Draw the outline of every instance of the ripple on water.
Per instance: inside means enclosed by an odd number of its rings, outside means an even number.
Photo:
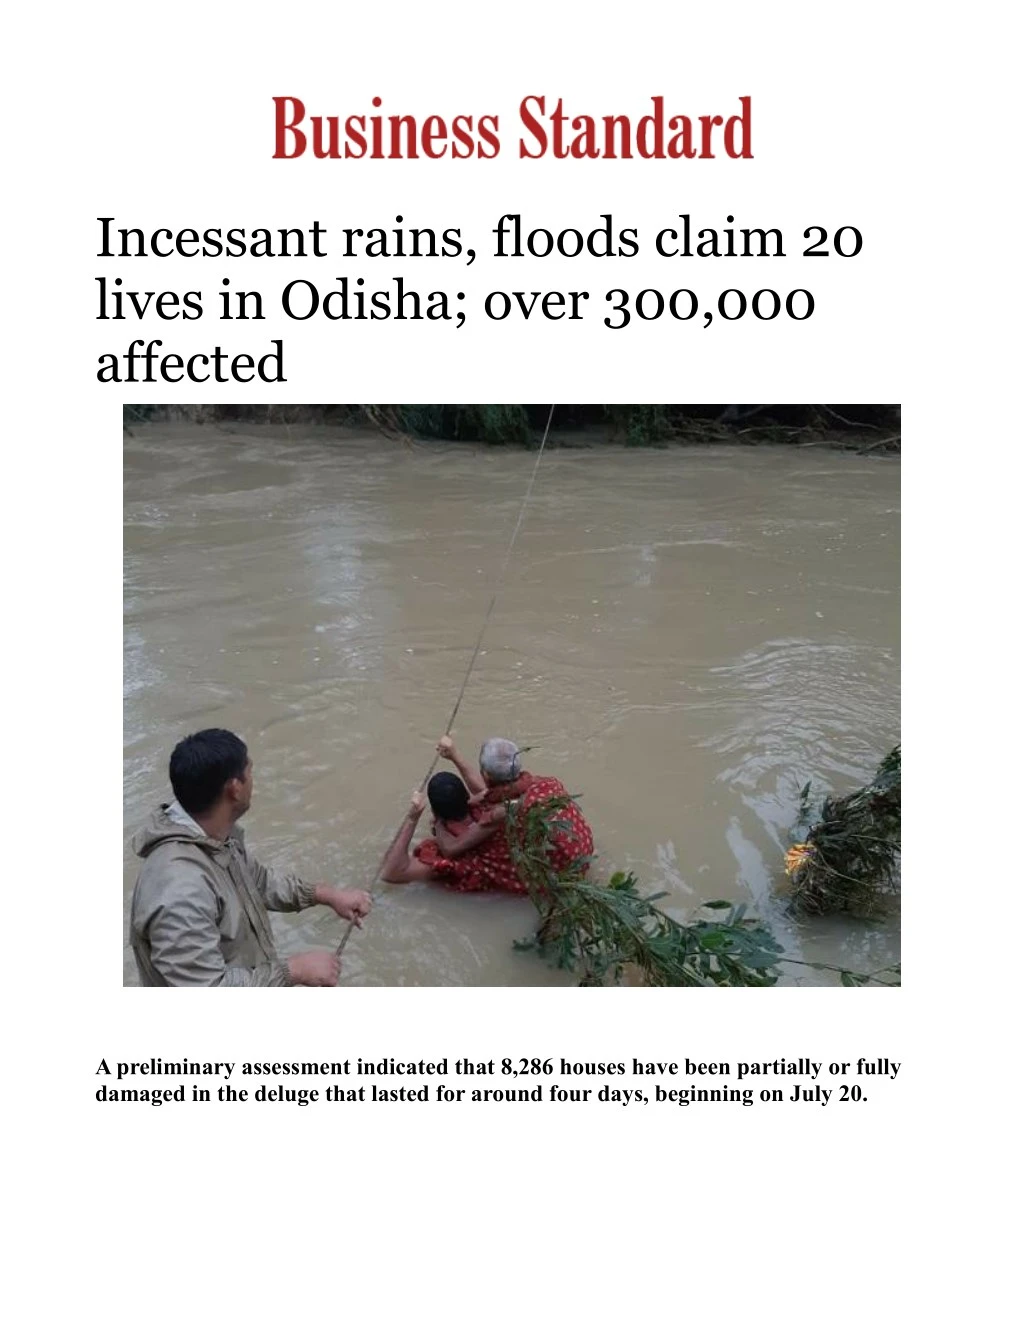
[[[899,467],[848,456],[785,451],[612,451],[548,455],[459,717],[456,735],[469,752],[487,735],[508,734],[533,747],[529,766],[562,777],[595,826],[601,871],[628,865],[681,916],[704,897],[752,902],[793,954],[857,966],[898,952],[898,919],[886,926],[793,925],[776,899],[781,860],[803,782],[841,793],[864,781],[899,734]],[[166,757],[178,737],[203,725],[228,725],[249,739],[257,770],[248,838],[262,859],[354,886],[368,883],[451,708],[501,564],[533,457],[506,448],[400,448],[342,433],[280,436],[153,428],[127,441],[125,451],[125,836],[166,793]],[[346,948],[345,981],[377,984],[558,984],[570,981],[510,945],[530,930],[531,907],[521,899],[455,895],[427,886],[384,890],[371,921]],[[318,911],[274,918],[285,951],[338,941],[337,918]],[[124,881],[127,902],[137,865],[126,845]]]

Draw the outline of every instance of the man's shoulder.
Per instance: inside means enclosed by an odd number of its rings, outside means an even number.
[[[217,875],[216,865],[209,852],[196,842],[180,838],[170,838],[154,845],[142,861],[136,884],[136,894],[156,896],[176,887],[211,886]]]

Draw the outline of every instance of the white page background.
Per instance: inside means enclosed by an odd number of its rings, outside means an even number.
[[[983,4],[954,17],[911,5],[536,5],[52,6],[12,20],[8,57],[6,564],[13,632],[6,666],[12,807],[9,889],[9,1180],[19,1247],[11,1287],[17,1316],[45,1320],[89,1310],[111,1320],[315,1317],[592,1320],[714,1313],[715,1319],[892,1320],[972,1309],[999,1318],[1000,1194],[1011,1038],[999,1030],[998,982],[1014,964],[996,851],[1013,746],[1012,650],[997,638],[1016,613],[1000,577],[1012,553],[1014,425],[1005,387],[1013,369],[1011,239],[991,234],[1001,207],[983,202],[1020,159],[998,101],[1008,40]],[[907,824],[903,990],[647,991],[380,989],[160,995],[120,988],[120,411],[124,401],[346,401],[355,400],[902,401],[906,423]],[[812,288],[818,308],[810,323],[639,324],[613,334],[589,311],[585,323],[351,324],[96,323],[94,276],[129,272],[96,258],[98,215],[145,227],[411,224],[460,227],[483,254],[491,225],[506,210],[552,228],[595,225],[603,211],[648,235],[687,210],[703,224],[862,229],[859,258],[732,265],[681,261],[678,286]],[[101,1106],[94,1101],[98,1060],[443,1057],[612,1059],[891,1058],[904,1066],[858,1107],[717,1108],[366,1106]],[[515,113],[521,96],[544,93],[588,114],[644,113],[657,92],[676,113],[735,112],[739,95],[753,97],[753,161],[518,161]],[[301,95],[311,113],[383,113],[501,114],[503,151],[497,161],[272,161],[272,95]],[[286,344],[286,386],[97,386],[94,359],[140,334],[180,352]],[[408,265],[411,284],[468,291],[670,286],[667,258],[621,263],[564,262]],[[215,291],[221,274],[270,294],[294,273],[282,263],[174,260],[141,264],[145,288]],[[405,268],[382,261],[343,268],[376,279]]]

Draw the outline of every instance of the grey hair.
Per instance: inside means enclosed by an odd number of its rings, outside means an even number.
[[[520,775],[520,751],[514,742],[503,738],[491,738],[484,743],[481,749],[479,760],[481,772],[492,781],[499,784],[513,782]]]

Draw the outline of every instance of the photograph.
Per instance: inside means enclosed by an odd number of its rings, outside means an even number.
[[[686,405],[134,405],[124,405],[124,986],[895,986],[900,984],[900,406],[884,404]]]

